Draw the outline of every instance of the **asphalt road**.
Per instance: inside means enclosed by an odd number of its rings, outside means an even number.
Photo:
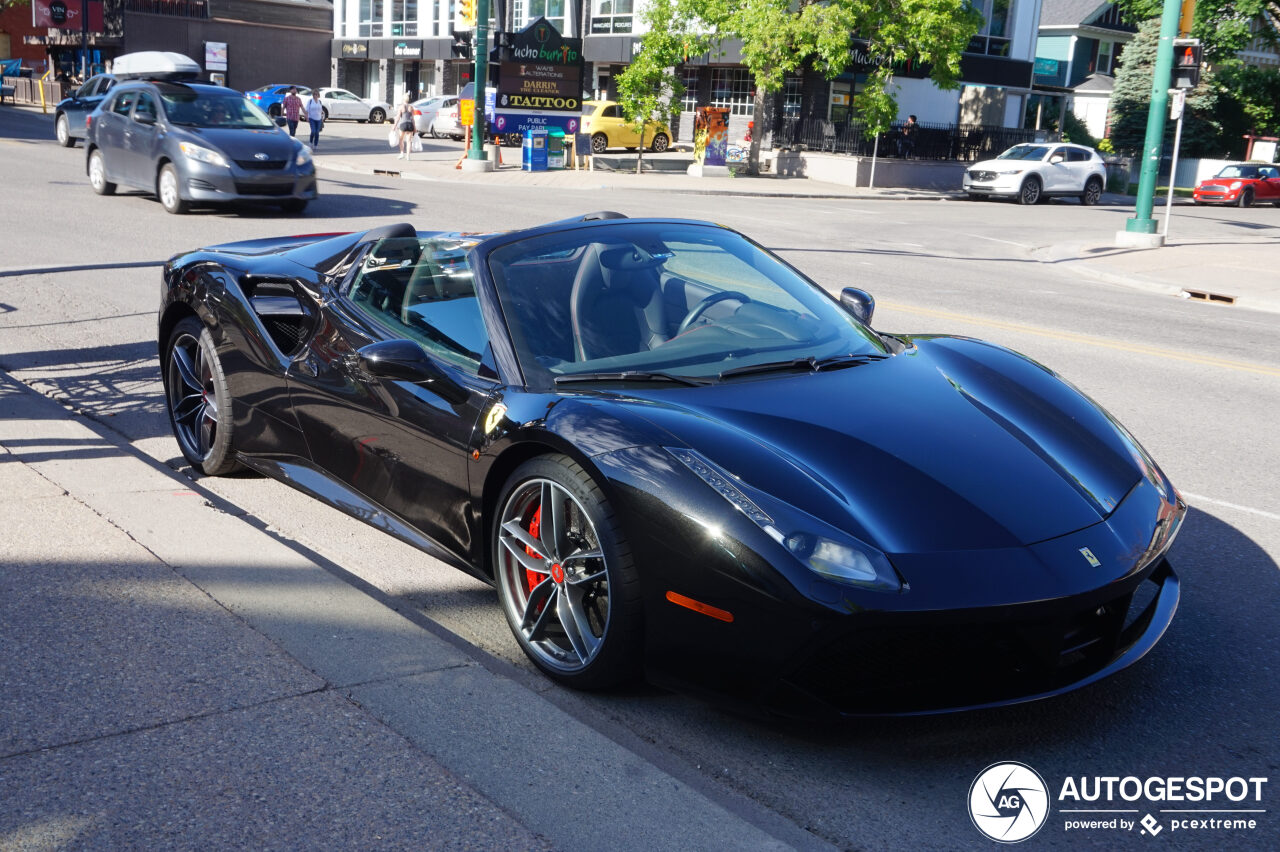
[[[0,370],[116,429],[140,450],[176,468],[183,466],[163,409],[154,336],[161,261],[192,246],[274,234],[362,229],[405,219],[420,228],[507,229],[606,207],[634,215],[670,214],[713,219],[742,230],[833,289],[856,284],[878,297],[876,325],[890,331],[945,332],[984,337],[1015,348],[1056,369],[1108,409],[1140,439],[1193,506],[1171,556],[1183,582],[1182,608],[1160,646],[1138,665],[1099,685],[1046,703],[945,717],[869,721],[819,728],[756,721],[652,688],[599,696],[567,692],[530,676],[563,708],[620,741],[642,743],[675,774],[742,794],[839,848],[985,848],[964,807],[970,783],[990,763],[1015,759],[1034,767],[1054,787],[1068,776],[1266,776],[1257,830],[1229,833],[1167,831],[1157,840],[1174,848],[1277,848],[1280,840],[1280,683],[1279,679],[1280,439],[1280,316],[1188,302],[1070,277],[1046,261],[1056,243],[1114,235],[1133,208],[1056,203],[1029,209],[1007,204],[742,198],[627,192],[554,192],[544,188],[490,190],[321,171],[321,196],[301,219],[253,208],[169,217],[154,199],[139,193],[97,198],[84,177],[83,150],[56,147],[48,118],[0,110],[0,217]],[[379,588],[415,606],[476,647],[528,670],[488,588],[275,482],[240,475],[200,483]],[[1179,210],[1178,231],[1208,243],[1280,226],[1280,210]],[[1137,833],[1069,833],[1057,815],[1030,843],[1036,847],[1135,846],[1156,841]],[[330,122],[326,141],[378,133],[377,128]]]

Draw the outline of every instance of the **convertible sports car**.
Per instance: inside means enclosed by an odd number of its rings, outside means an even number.
[[[171,259],[164,271],[158,343],[171,423],[186,460],[207,475],[245,466],[287,482],[492,584],[521,648],[546,675],[569,686],[600,689],[646,673],[652,681],[794,715],[934,712],[1032,700],[1076,688],[1127,667],[1152,648],[1174,616],[1179,584],[1165,556],[1186,511],[1178,492],[1130,434],[1088,398],[1041,365],[1001,347],[964,337],[890,335],[871,329],[871,296],[849,287],[837,299],[742,234],[714,224],[598,213],[522,231],[488,234],[421,232],[401,224],[360,233],[264,239],[202,249]]]

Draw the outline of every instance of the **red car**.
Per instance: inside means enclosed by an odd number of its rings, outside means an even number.
[[[1269,202],[1280,207],[1280,169],[1273,165],[1257,164],[1234,164],[1225,166],[1215,177],[1200,182],[1193,191],[1194,204],[1218,203],[1249,207],[1255,202]]]

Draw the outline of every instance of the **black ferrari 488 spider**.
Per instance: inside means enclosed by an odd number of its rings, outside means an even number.
[[[790,714],[915,713],[999,705],[1054,695],[1096,681],[1134,662],[1154,646],[1174,616],[1179,584],[1165,556],[1186,511],[1177,491],[1133,436],[1092,401],[1045,367],[1002,347],[961,337],[888,334],[871,329],[871,296],[850,287],[836,298],[750,239],[715,224],[596,214],[526,230],[489,234],[422,232],[400,224],[360,233],[255,240],[203,249],[173,258],[165,267],[158,342],[168,409],[181,451],[195,469],[213,476],[244,466],[282,480],[492,584],[517,641],[543,673],[571,687],[603,688],[637,676]]]

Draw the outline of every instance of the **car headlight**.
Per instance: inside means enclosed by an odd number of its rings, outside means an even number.
[[[229,167],[229,163],[220,152],[189,142],[182,142],[178,145],[183,154],[190,159],[217,166]]]
[[[1024,166],[1020,168],[1017,168],[1000,170],[996,172],[999,175],[1016,175],[1021,173],[1026,170]]]
[[[300,146],[295,158],[295,165],[300,167],[309,164],[313,159],[310,149],[305,146]]]
[[[694,450],[668,447],[667,451],[776,541],[781,544],[802,564],[821,577],[840,584],[893,592],[901,591],[903,584],[886,556],[877,549],[798,510],[792,509],[776,500],[778,519],[760,505],[768,496],[760,493],[756,500],[747,495],[735,477]]]
[[[1239,189],[1243,185],[1242,181],[1237,180],[1232,182],[1229,187],[1230,190],[1235,190]]]

